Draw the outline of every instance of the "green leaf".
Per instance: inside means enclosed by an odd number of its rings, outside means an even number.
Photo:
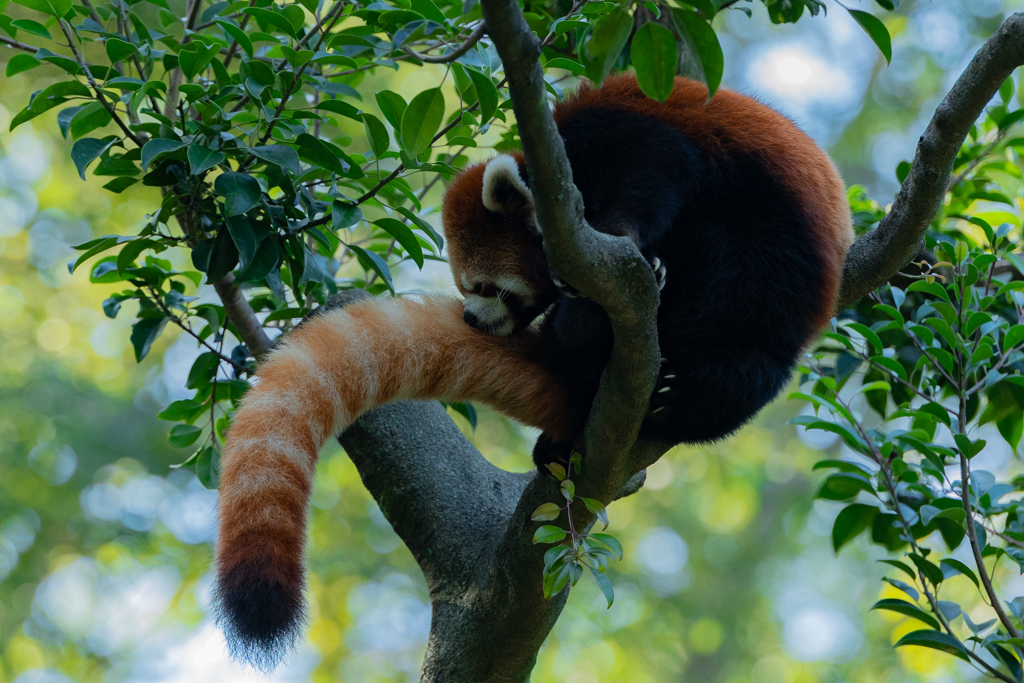
[[[357,121],[361,121],[361,114],[357,108],[341,100],[334,99],[322,100],[315,108],[338,114]]]
[[[575,495],[575,484],[570,480],[566,479],[566,480],[561,481],[560,488],[563,496],[566,500],[571,502]]]
[[[225,198],[225,215],[230,217],[243,214],[259,204],[262,192],[259,183],[250,174],[235,172],[226,172],[216,177],[214,185],[215,192]]]
[[[193,144],[189,146],[187,154],[191,170],[191,175],[198,175],[212,168],[225,161],[226,157],[222,152],[212,150],[200,144]]]
[[[968,652],[958,640],[947,634],[932,630],[918,630],[907,634],[894,644],[894,648],[903,646],[914,645],[942,651],[957,657],[965,661],[970,661]]]
[[[120,193],[129,187],[137,183],[138,179],[127,177],[118,177],[102,186],[109,191],[115,193]]]
[[[559,527],[551,525],[544,525],[537,529],[533,537],[533,544],[550,543],[556,543],[564,538],[568,532]]]
[[[7,64],[5,75],[9,78],[15,75],[35,68],[41,65],[40,61],[29,55],[25,54],[16,54],[10,58]]]
[[[607,529],[609,525],[609,521],[606,508],[600,501],[592,498],[580,497],[587,509],[599,519],[603,524],[605,529]]]
[[[438,130],[443,119],[445,108],[444,97],[440,88],[432,88],[424,91],[415,96],[402,116],[400,132],[400,142],[402,149],[412,157],[417,157],[431,145],[434,136]]]
[[[294,38],[297,34],[294,26],[284,14],[267,9],[253,7],[243,9],[242,13],[251,15],[263,24],[268,24],[279,29]]]
[[[54,84],[42,90],[31,100],[30,104],[13,118],[9,127],[11,132],[20,125],[61,104],[66,101],[68,97],[91,97],[91,92],[88,87],[76,80],[72,80]]]
[[[624,8],[618,8],[600,16],[593,24],[589,33],[579,51],[579,56],[586,69],[587,77],[595,83],[600,84],[612,69],[627,41],[633,25],[633,19]]]
[[[844,508],[837,516],[832,529],[832,539],[834,550],[837,554],[844,545],[869,528],[879,510],[874,506],[862,504],[853,504]]]
[[[152,344],[160,334],[167,322],[167,318],[144,318],[133,324],[130,339],[134,349],[137,362],[141,362],[148,354],[151,348]]]
[[[225,217],[225,224],[239,254],[239,267],[244,271],[252,261],[260,241],[257,237],[247,218],[244,215]]]
[[[556,519],[560,516],[561,508],[553,503],[544,503],[535,510],[531,517],[532,521],[551,521]]]
[[[67,124],[73,139],[77,139],[91,132],[108,124],[113,119],[107,109],[100,102],[94,102],[76,109]],[[58,117],[66,111],[62,110]]]
[[[623,559],[623,550],[620,542],[614,537],[608,534],[598,533],[592,533],[587,536],[587,541],[593,541],[611,550],[618,560]]]
[[[450,408],[464,417],[465,417],[474,431],[476,430],[478,423],[478,417],[476,409],[472,403],[464,402],[450,402],[445,404]]]
[[[973,582],[977,588],[981,588],[980,583],[973,570],[961,561],[951,558],[947,558],[940,561],[940,567],[944,568],[947,567],[956,572],[965,576]]]
[[[334,150],[322,141],[307,133],[302,133],[295,139],[300,148],[298,152],[300,157],[317,166],[341,175],[347,173],[351,167],[346,160],[340,158]]]
[[[891,63],[892,55],[891,37],[884,23],[875,16],[863,11],[846,8],[848,11],[874,42],[886,59],[887,63]]]
[[[874,495],[874,491],[867,477],[851,473],[838,473],[831,475],[825,479],[816,497],[828,500],[843,501],[853,499],[861,490]]]
[[[724,58],[721,47],[715,32],[712,28],[698,13],[676,8],[671,8],[672,14],[676,24],[694,59],[699,65],[703,80],[709,89],[709,99],[715,94],[721,82],[724,69]]]
[[[581,76],[585,75],[586,70],[583,65],[570,59],[560,57],[549,60],[544,66],[545,70],[557,68],[567,70],[577,76]]]
[[[400,206],[395,209],[417,226],[421,230],[428,235],[437,247],[439,254],[444,245],[444,241],[442,236],[427,222],[421,218],[408,208]]]
[[[277,239],[271,238],[265,238],[259,242],[255,253],[243,271],[239,273],[236,279],[238,282],[259,281],[267,277],[278,265],[280,258],[280,253]]]
[[[631,44],[631,60],[636,70],[637,80],[641,89],[647,96],[664,103],[672,93],[678,57],[677,42],[671,30],[652,21],[648,21],[635,32]]]
[[[920,555],[916,554],[909,554],[911,560],[917,567],[921,576],[927,578],[934,586],[938,586],[945,578],[943,573],[939,567]]]
[[[354,206],[335,201],[332,206],[332,229],[336,231],[340,229],[348,228],[362,220],[362,211],[358,206]]]
[[[490,77],[471,68],[467,68],[466,71],[475,87],[480,105],[480,121],[481,125],[491,120],[496,112],[499,101],[498,91]]]
[[[402,96],[390,90],[383,90],[375,93],[375,98],[385,118],[391,125],[395,131],[400,131],[402,118],[408,105]]]
[[[62,17],[68,13],[72,7],[72,0],[14,0],[15,3],[43,13],[52,15],[56,17]]]
[[[141,161],[143,171],[147,170],[151,162],[160,155],[178,150],[186,145],[181,141],[163,138],[155,138],[146,143],[141,152]]]
[[[935,629],[940,629],[939,621],[915,604],[899,599],[882,599],[875,603],[870,609],[873,610],[885,610],[899,613],[920,620]]]
[[[184,399],[173,402],[165,409],[157,415],[158,419],[169,421],[181,421],[186,420],[191,421],[196,417],[198,412],[204,410],[204,405],[191,399]]]
[[[89,164],[96,159],[105,151],[118,141],[116,138],[110,140],[106,140],[93,138],[84,138],[75,142],[72,148],[70,156],[76,167],[82,180],[85,180],[85,172]]]
[[[247,54],[251,59],[253,56],[253,46],[252,42],[242,29],[224,20],[217,19],[216,22]]]
[[[301,171],[298,154],[293,148],[286,145],[270,145],[268,146],[253,147],[248,149],[249,153],[261,160],[277,165],[289,171],[296,176],[300,175]]]
[[[612,584],[606,575],[593,567],[589,567],[590,570],[598,584],[607,601],[607,606],[609,609],[612,605],[614,600],[614,592]]]
[[[371,270],[384,280],[385,284],[393,294],[395,293],[394,286],[390,270],[386,262],[380,256],[373,252],[353,244],[347,244],[348,248],[352,250],[356,255],[360,263],[365,270]]]
[[[387,130],[383,123],[376,117],[370,114],[363,113],[361,116],[363,121],[366,135],[374,155],[378,158],[387,151],[390,146],[390,138]]]
[[[220,48],[218,44],[207,46],[202,43],[197,42],[193,42],[181,50],[178,55],[179,61],[179,66],[186,79],[190,81],[207,67],[212,60],[219,52]]]
[[[134,55],[138,54],[138,50],[134,44],[115,38],[108,38],[105,44],[105,48],[108,58],[112,65]]]
[[[201,483],[208,489],[214,490],[219,486],[220,464],[220,451],[212,446],[208,446],[200,451],[196,460],[196,474]]]
[[[561,464],[557,463],[549,463],[544,466],[552,473],[552,474],[557,480],[561,481],[566,478],[566,470]]]
[[[1012,326],[1006,333],[1004,337],[1003,347],[1005,353],[1009,353],[1014,348],[1024,342],[1024,324],[1018,324]]]
[[[27,19],[19,19],[11,22],[11,25],[15,28],[46,39],[52,39],[51,35],[45,26],[35,21]]]
[[[188,446],[194,443],[198,439],[202,432],[201,428],[193,425],[183,424],[173,426],[168,436],[168,440],[171,445],[179,448]]]
[[[412,231],[408,226],[394,218],[382,218],[375,221],[375,224],[382,228],[398,241],[420,269],[424,263],[424,258],[421,244]]]

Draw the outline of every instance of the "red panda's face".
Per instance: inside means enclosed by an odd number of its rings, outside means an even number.
[[[506,336],[526,327],[553,302],[557,294],[544,254],[541,236],[536,225],[531,194],[522,179],[517,162],[513,157],[502,155],[485,164],[470,167],[455,180],[446,194],[443,213],[444,228],[448,241],[449,261],[456,285],[464,296],[465,318],[467,323],[491,335]]]

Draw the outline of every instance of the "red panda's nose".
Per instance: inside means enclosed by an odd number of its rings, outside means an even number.
[[[464,320],[469,326],[477,327],[478,317],[469,310],[467,308],[464,312]]]

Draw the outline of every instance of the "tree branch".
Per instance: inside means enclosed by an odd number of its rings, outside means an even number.
[[[4,36],[0,36],[0,43],[11,47],[33,53],[37,53],[38,48]]]
[[[403,50],[412,57],[426,63],[448,63],[453,62],[465,54],[476,45],[486,32],[486,26],[483,22],[477,25],[465,41],[446,54],[438,56],[433,56],[420,53],[408,47],[403,47]]]
[[[582,198],[572,181],[572,172],[547,101],[543,71],[539,63],[541,43],[526,22],[518,3],[513,0],[482,0],[482,9],[488,32],[504,64],[510,94],[514,108],[548,260],[561,277],[604,308],[610,318],[614,336],[613,353],[603,375],[586,430],[586,465],[577,487],[606,502],[640,469],[633,448],[654,386],[659,360],[656,320],[658,293],[652,270],[630,239],[596,232],[584,220]]]
[[[910,173],[903,183],[890,211],[875,230],[863,236],[855,243],[847,256],[838,307],[841,310],[885,282],[909,261],[921,248],[922,236],[941,205],[956,156],[972,125],[1001,85],[1014,69],[1024,63],[1024,13],[1017,13],[1008,18],[980,49],[937,109],[927,129],[920,139]]]
[[[263,327],[243,293],[235,284],[233,275],[229,274],[219,282],[214,283],[214,287],[224,307],[227,319],[233,324],[241,340],[258,361],[272,349],[274,343],[266,334]]]

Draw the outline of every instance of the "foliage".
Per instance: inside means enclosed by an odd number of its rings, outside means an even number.
[[[57,106],[60,132],[74,141],[70,155],[79,173],[111,178],[103,188],[119,194],[137,183],[160,188],[164,201],[137,234],[105,236],[76,246],[82,253],[68,269],[88,264],[91,283],[126,287],[105,300],[102,311],[113,319],[127,300],[139,304],[130,339],[140,362],[170,323],[194,337],[203,351],[188,373],[187,388],[197,393],[168,407],[159,417],[176,423],[169,437],[173,446],[196,448],[183,464],[193,465],[205,485],[216,487],[222,436],[256,366],[243,334],[221,304],[200,301],[195,292],[202,283],[240,285],[264,329],[284,332],[332,293],[348,287],[395,293],[392,269],[410,260],[421,269],[427,260],[442,260],[443,240],[428,220],[436,208],[421,201],[433,185],[457,172],[493,125],[502,131],[495,150],[517,149],[517,128],[510,120],[500,61],[480,35],[480,6],[473,2],[300,2],[276,5],[268,0],[203,3],[191,0],[179,17],[164,0],[97,4],[24,0],[34,19],[20,18],[22,8],[8,5],[0,25],[12,38],[28,33],[44,43],[8,63],[8,76],[41,67],[67,76],[36,93],[11,122],[11,130]],[[526,17],[545,43],[544,60],[552,72],[586,76],[599,83],[612,69],[634,64],[644,91],[664,101],[677,67],[678,37],[684,41],[713,93],[722,77],[722,52],[710,23],[718,9],[708,0],[665,9],[672,30],[652,19],[643,24],[632,2],[580,2],[564,8],[559,2],[533,7]],[[385,121],[366,109],[371,93],[358,89],[370,71],[398,68],[398,62],[447,64],[443,74],[428,70],[422,91],[408,101],[389,89],[371,94]],[[764,2],[773,22],[792,22],[823,7],[815,0]],[[168,250],[187,250],[193,269],[175,270]],[[662,8],[646,2],[645,11],[661,18]],[[548,85],[553,98],[563,97],[555,79]],[[351,133],[364,132],[365,145]]]
[[[552,525],[543,525],[536,530],[533,539],[534,544],[556,544],[545,553],[543,579],[544,596],[548,598],[559,593],[569,584],[575,586],[583,574],[584,567],[590,570],[607,601],[608,609],[612,606],[614,599],[614,589],[609,579],[604,575],[609,559],[624,559],[621,543],[609,534],[588,532],[577,528],[572,507],[577,498],[592,515],[602,522],[606,530],[609,524],[606,508],[599,500],[576,495],[572,474],[580,474],[582,466],[582,455],[574,452],[567,468],[558,463],[551,463],[546,466],[551,473],[560,483],[560,492],[566,502],[563,507],[553,503],[545,503],[538,507],[531,516],[534,521],[553,521],[559,518],[563,509],[567,512],[568,530]]]
[[[979,431],[990,423],[1015,454],[1024,431],[1024,283],[1019,205],[1011,199],[1022,183],[1017,150],[1022,140],[1011,137],[1024,110],[1008,111],[1014,83],[1008,80],[961,150],[946,200],[927,236],[928,257],[909,272],[842,313],[804,371],[807,383],[791,397],[812,404],[816,414],[794,418],[794,424],[835,433],[856,456],[821,461],[814,468],[830,470],[816,497],[844,503],[831,531],[836,552],[862,534],[892,553],[893,575],[883,579],[910,598],[881,600],[873,607],[917,618],[925,627],[902,636],[895,646],[915,645],[948,652],[1000,681],[1020,681],[1024,629],[1022,599],[1001,596],[992,579],[1002,563],[1024,572],[1024,508],[1010,494],[1024,490],[1024,479],[1003,480],[973,464],[992,447]],[[973,617],[957,603],[940,599],[940,590],[951,580],[971,581],[994,619]],[[850,201],[858,223],[865,227],[882,215],[855,187]],[[975,568],[954,557],[941,557],[940,541],[951,554],[967,538]],[[896,173],[904,177],[910,168],[902,163]],[[859,413],[860,403],[878,418]]]

